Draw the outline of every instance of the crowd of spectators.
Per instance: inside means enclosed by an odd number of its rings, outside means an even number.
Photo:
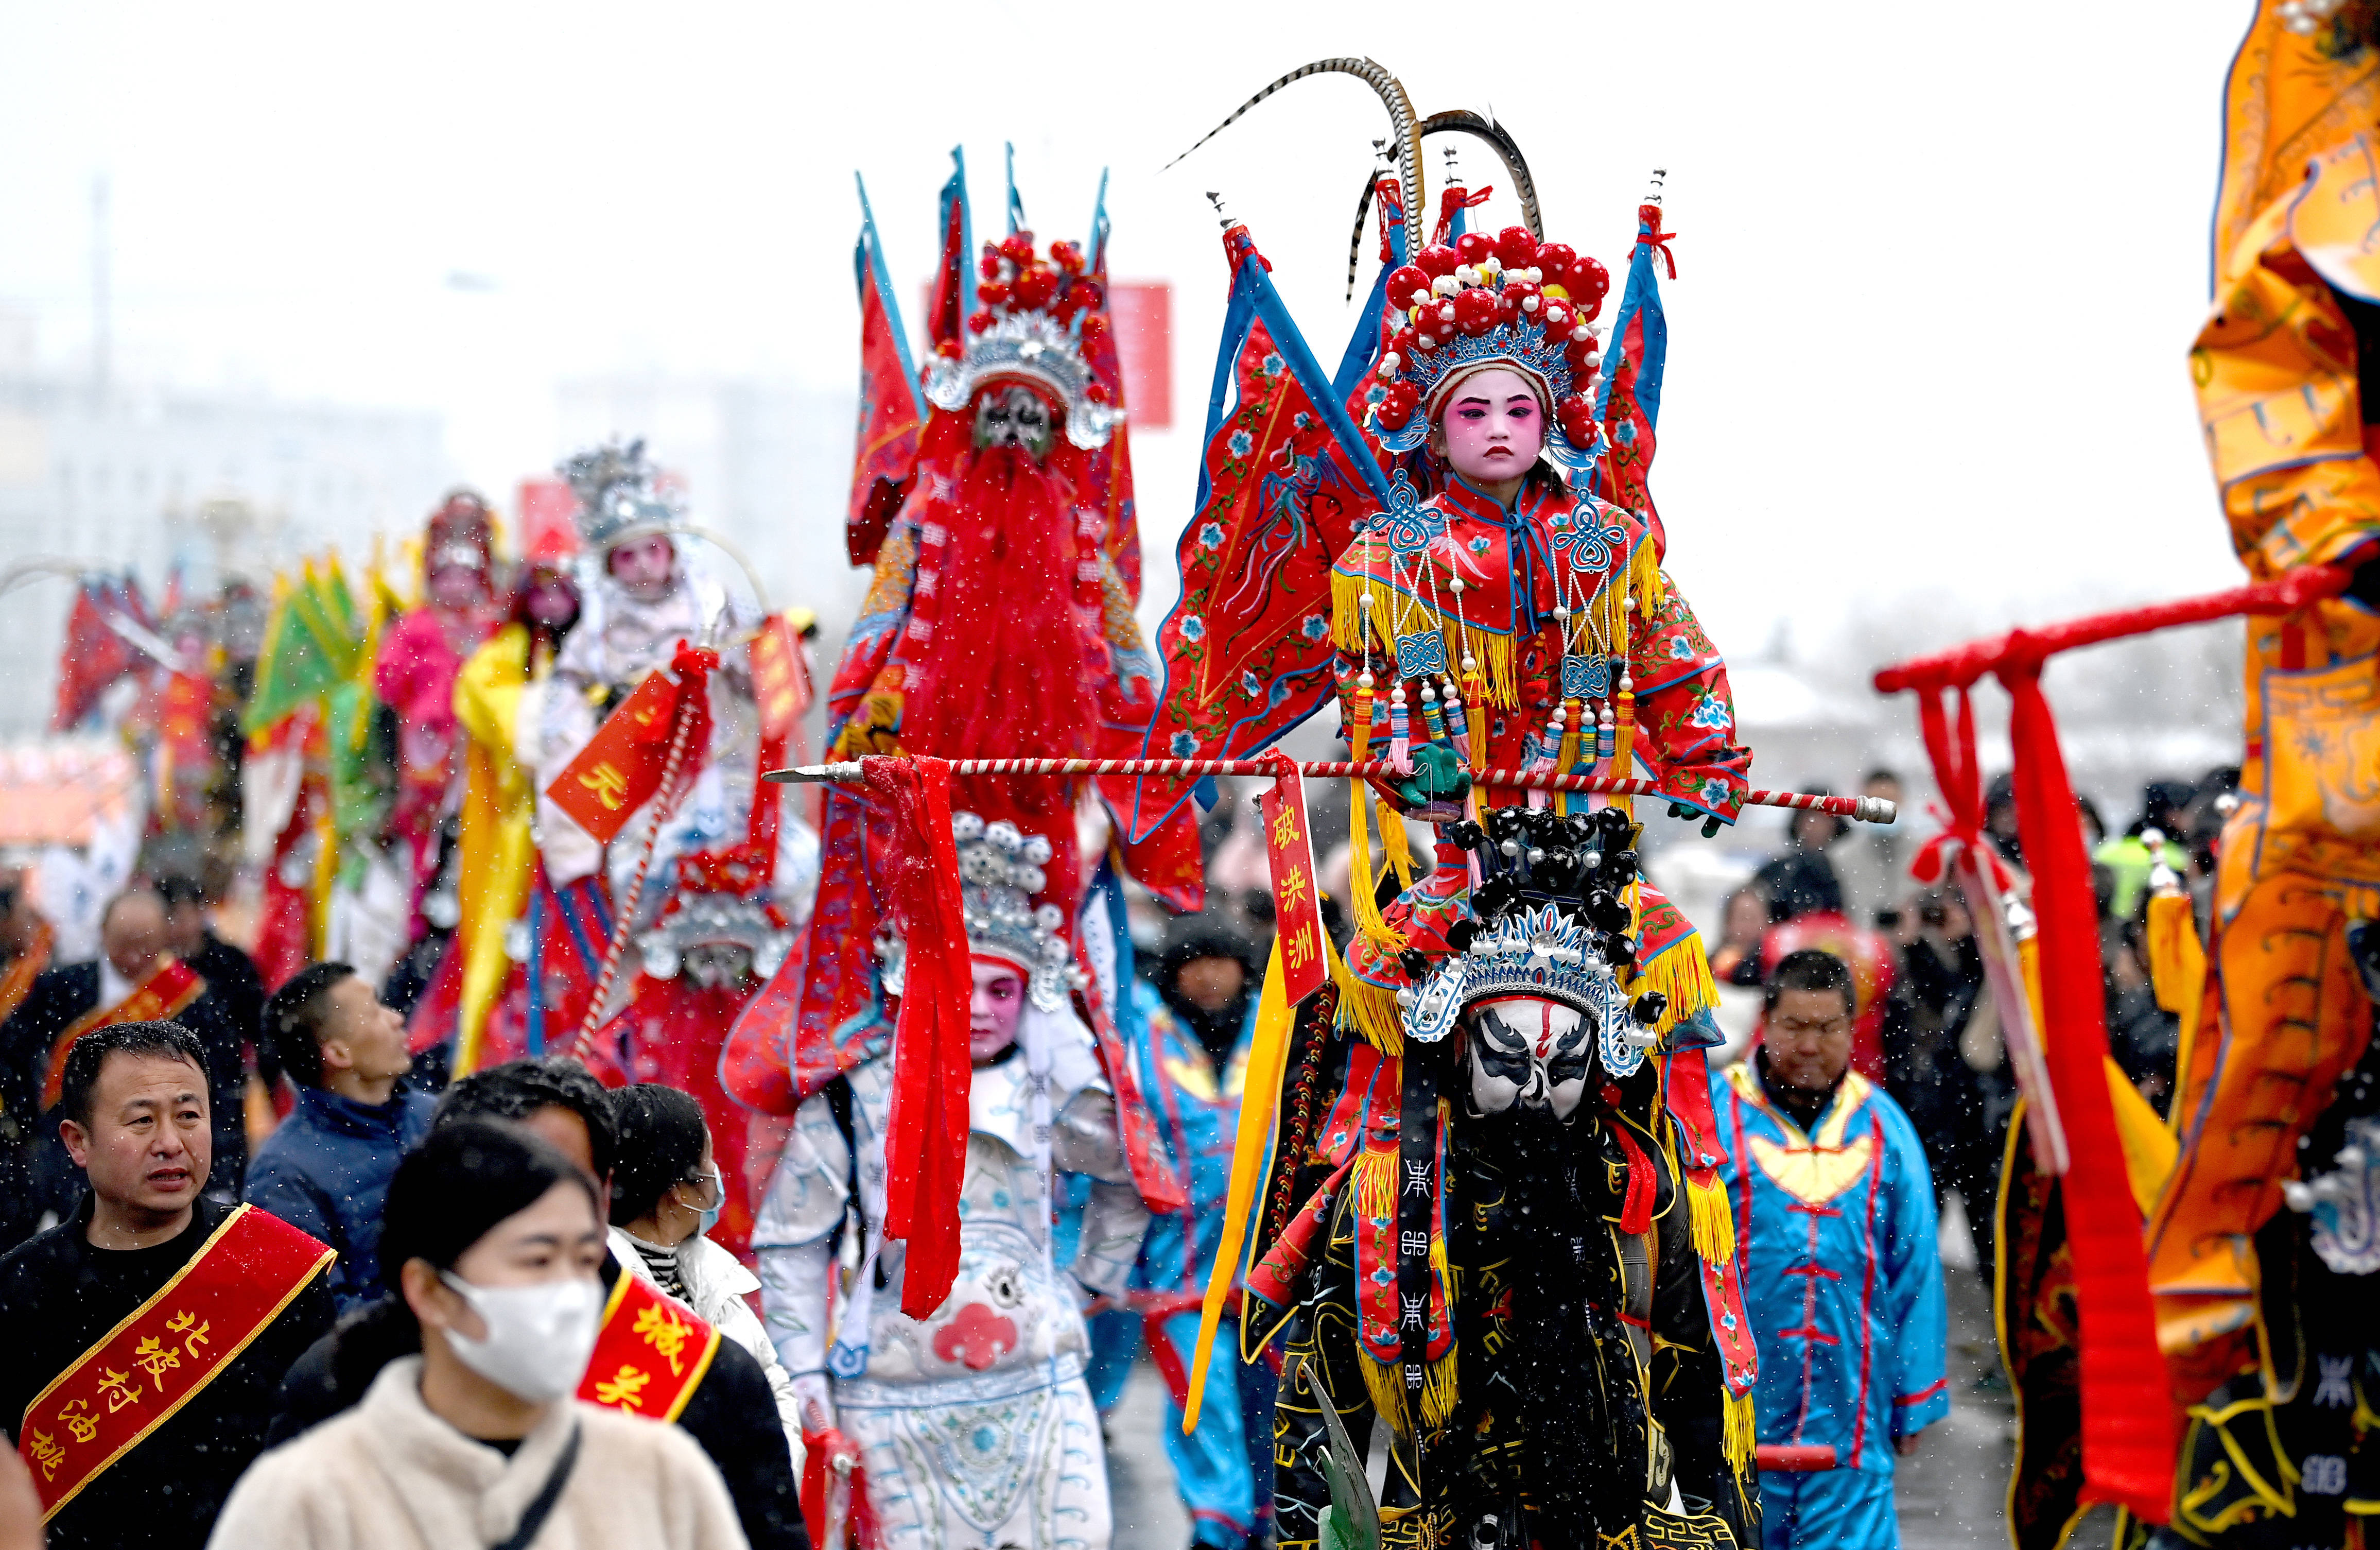
[[[1916,847],[1908,818],[1891,826],[1854,825],[1816,812],[1795,812],[1786,847],[1724,901],[1709,958],[1721,982],[1758,987],[1786,953],[1813,946],[1833,953],[1852,967],[1859,1007],[1853,1065],[1882,1080],[1919,1130],[1939,1200],[1961,1199],[1984,1275],[1991,1274],[1995,1191],[2017,1092],[1973,916],[1956,886],[1920,887],[1909,875]],[[2093,863],[2099,918],[2106,1019],[2111,1056],[2161,1114],[2171,1096],[2179,1019],[2159,1007],[2151,982],[2143,924],[2153,873],[2160,862],[2195,893],[2212,879],[2216,844],[2239,782],[2236,767],[2216,767],[2194,782],[2155,780],[2143,788],[2135,815],[2113,833],[2090,798],[2079,799],[2077,814]],[[2015,878],[2019,901],[2029,890],[2011,777],[2001,775],[1985,789],[1985,836]],[[1901,801],[1902,784],[1893,771],[1876,769],[1864,781],[1860,794]]]

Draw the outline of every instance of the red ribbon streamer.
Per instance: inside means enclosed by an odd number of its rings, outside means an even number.
[[[2095,907],[2073,793],[2038,676],[2046,660],[2058,653],[2155,630],[2243,615],[2287,615],[2344,592],[2352,574],[2340,567],[2308,565],[2266,582],[2009,633],[1885,668],[1873,680],[1879,692],[1918,691],[1924,734],[1957,838],[1998,865],[1998,857],[1980,840],[1980,780],[1968,688],[1986,673],[1997,674],[2015,702],[2011,723],[2020,833],[2033,874],[2044,1019],[2045,1061],[2073,1156],[2098,1160],[2122,1157],[2105,1078],[2107,1045]],[[2084,1500],[2119,1503],[2150,1522],[2163,1522],[2168,1511],[2177,1439],[2162,1353],[2157,1346],[2138,1208],[2119,1166],[2070,1168],[2060,1183],[2077,1287]],[[1939,697],[1945,687],[1962,691],[1955,741]]]
[[[904,983],[893,1046],[893,1077],[887,1140],[887,1236],[907,1242],[901,1309],[912,1318],[926,1319],[943,1303],[953,1282],[960,1257],[960,1202],[965,1164],[971,1077],[968,1040],[972,975],[956,854],[951,830],[949,763],[940,759],[869,757],[861,762],[868,792],[889,806],[892,846],[886,895],[905,942]]]
[[[2131,1192],[2105,1074],[2107,1052],[2095,901],[2075,800],[2035,661],[2002,665],[1998,674],[2013,699],[2014,781],[2021,836],[2034,881],[2046,1063],[2073,1156],[2105,1161],[2070,1170],[2060,1183],[2075,1276],[2080,1326],[2079,1381],[2084,1477],[2081,1498],[2118,1504],[2148,1521],[2162,1522],[2168,1514],[2177,1444],[2162,1353],[2156,1341],[2138,1207]]]
[[[881,1536],[868,1493],[866,1475],[859,1448],[838,1428],[813,1432],[806,1424],[802,1434],[806,1461],[798,1496],[812,1544],[825,1549],[835,1531],[847,1527],[857,1550],[879,1550]],[[836,1483],[829,1477],[847,1471],[848,1524],[836,1522],[832,1501]]]

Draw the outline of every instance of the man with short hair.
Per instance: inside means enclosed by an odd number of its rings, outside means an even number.
[[[800,1512],[791,1455],[768,1382],[755,1358],[732,1340],[710,1340],[711,1331],[674,1302],[671,1316],[688,1327],[685,1355],[710,1347],[709,1361],[685,1393],[673,1419],[703,1448],[723,1478],[752,1550],[808,1550],[808,1538]],[[468,1117],[513,1120],[555,1147],[595,1178],[607,1199],[617,1142],[616,1124],[606,1092],[583,1065],[569,1058],[516,1060],[475,1072],[450,1086],[438,1104],[431,1129]],[[341,1389],[329,1339],[305,1353],[285,1385],[273,1439],[280,1442],[359,1402],[363,1392]],[[618,1337],[615,1327],[634,1324],[629,1296],[609,1297],[625,1271],[608,1251],[599,1273],[607,1289],[606,1319],[590,1367],[601,1366]]]
[[[297,1091],[289,1116],[260,1147],[248,1171],[244,1198],[330,1244],[340,1252],[330,1288],[342,1314],[381,1295],[377,1250],[382,1207],[398,1162],[430,1130],[435,1100],[403,1084],[411,1063],[404,1021],[348,964],[325,961],[305,968],[268,1000],[262,1017],[264,1036]]]
[[[1912,1452],[1920,1431],[1949,1414],[1945,1358],[1947,1322],[1931,1179],[1914,1128],[1886,1092],[1852,1068],[1855,996],[1851,970],[1831,954],[1808,949],[1785,955],[1769,973],[1761,1041],[1750,1058],[1712,1079],[1718,1137],[1731,1154],[1723,1170],[1735,1216],[1744,1300],[1759,1346],[1757,1411],[1764,1550],[1825,1545],[1831,1550],[1889,1550],[1898,1544],[1892,1486],[1895,1454]]]
[[[167,947],[202,977],[233,1029],[245,1040],[260,1040],[260,1018],[266,996],[261,974],[249,956],[214,934],[208,913],[209,901],[202,883],[191,876],[176,874],[160,878],[156,889],[165,909]]]
[[[1768,975],[1786,956],[1803,950],[1816,950],[1847,965],[1852,975],[1856,1005],[1852,1064],[1863,1076],[1878,1080],[1900,1074],[1888,1068],[1888,1051],[1897,1056],[1906,1045],[1906,1006],[1892,995],[1898,969],[1889,941],[1844,912],[1843,895],[1825,852],[1850,825],[1830,814],[1812,810],[1793,813],[1796,852],[1764,868],[1754,882],[1770,898],[1772,922],[1761,938],[1758,958],[1763,973]]]
[[[203,1187],[226,1205],[237,1202],[247,1153],[242,1104],[245,1072],[243,1031],[234,1028],[202,976],[170,953],[165,908],[158,894],[145,887],[133,887],[110,899],[102,916],[102,958],[51,970],[39,977],[0,1034],[0,1103],[9,1114],[40,1116],[32,1165],[34,1214],[62,1220],[73,1213],[84,1181],[57,1140],[56,1114],[66,1057],[77,1041],[106,1027],[146,1020],[172,1020],[199,1038],[209,1080],[212,1171]]]
[[[254,1206],[225,1204],[204,1193],[212,1142],[206,1052],[192,1032],[170,1021],[129,1021],[85,1031],[65,1055],[58,1114],[62,1141],[91,1187],[72,1216],[0,1259],[0,1414],[41,1495],[52,1550],[93,1546],[199,1550],[236,1479],[263,1446],[284,1373],[334,1322],[324,1274],[334,1256],[329,1248]]]

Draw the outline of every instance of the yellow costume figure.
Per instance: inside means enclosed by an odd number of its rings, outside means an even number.
[[[2380,799],[2359,785],[2380,751],[2380,625],[2366,568],[2347,594],[2249,624],[2245,677],[2247,717],[2240,799],[2225,830],[2204,960],[2167,921],[2165,959],[2204,985],[2186,1007],[2174,1108],[2180,1153],[2146,1225],[2150,1283],[2177,1399],[2191,1416],[2175,1484],[2173,1532],[2200,1544],[2285,1531],[2291,1545],[2347,1544],[2350,1519],[2380,1511],[2379,1444],[2362,1436],[2379,1397],[2367,1314],[2356,1315],[2353,1276],[2373,1270],[2342,1244],[2340,1202],[2374,1185],[2349,1140],[2372,1108],[2370,978],[2380,964]],[[2370,169],[2380,145],[2380,14],[2367,0],[2266,0],[2236,60],[2228,85],[2226,159],[2215,225],[2215,305],[2191,358],[2206,437],[2235,547],[2254,581],[2310,565],[2367,566],[2380,534],[2380,465],[2359,359],[2380,345],[2380,254],[2365,244],[2380,209]]]
[[[530,772],[519,758],[517,738],[525,699],[543,691],[560,639],[577,618],[577,596],[566,572],[551,559],[533,559],[508,623],[468,659],[453,690],[455,714],[468,738],[458,865],[459,920],[453,949],[460,967],[459,1006],[452,1069],[458,1078],[485,1063],[480,1058],[488,1020],[514,966],[505,946],[506,931],[522,914],[532,888],[536,851],[533,835],[535,792]]]

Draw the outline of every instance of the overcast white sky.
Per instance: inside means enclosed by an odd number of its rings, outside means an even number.
[[[1909,592],[1949,591],[1993,614],[2036,617],[2078,595],[2148,597],[2234,578],[2196,429],[2184,354],[2204,307],[2221,78],[2250,12],[2246,0],[2180,0],[2168,5],[1840,6],[1573,0],[1557,6],[951,6],[918,5],[189,6],[0,2],[0,303],[35,310],[43,358],[68,366],[87,348],[90,179],[112,178],[119,365],[126,375],[441,410],[461,471],[496,492],[553,460],[555,379],[631,367],[849,383],[855,371],[852,170],[865,170],[907,305],[930,258],[931,199],[953,141],[967,142],[981,232],[998,222],[1000,141],[1014,139],[1027,211],[1042,238],[1080,235],[1106,164],[1118,275],[1175,281],[1177,434],[1137,443],[1145,530],[1169,543],[1193,495],[1194,441],[1227,281],[1202,189],[1220,187],[1252,228],[1319,353],[1333,360],[1350,321],[1340,300],[1347,230],[1382,108],[1352,79],[1300,83],[1170,174],[1157,170],[1262,82],[1318,55],[1366,53],[1401,74],[1421,111],[1493,107],[1532,160],[1549,234],[1621,265],[1649,168],[1666,166],[1681,277],[1667,292],[1673,337],[1655,487],[1672,537],[1672,568],[1731,653],[1758,645],[1783,616],[1807,638],[1845,611]],[[455,270],[491,277],[483,295],[446,287]],[[1151,590],[1172,590],[1159,551]]]

